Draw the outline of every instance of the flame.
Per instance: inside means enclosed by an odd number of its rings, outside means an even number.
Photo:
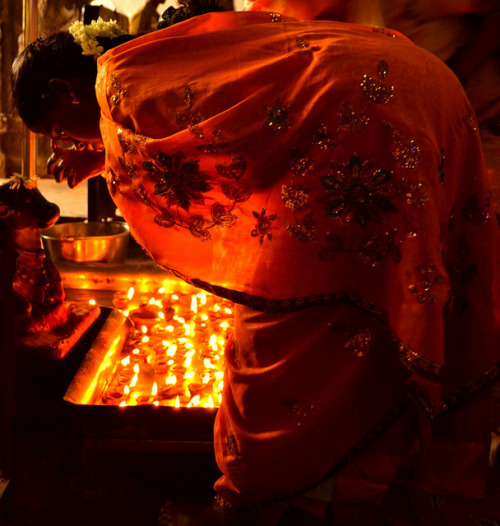
[[[129,310],[126,310],[122,311],[122,314],[126,317],[128,317],[130,313],[129,314]]]
[[[198,308],[196,295],[193,295],[191,298],[191,303],[190,310],[195,313],[199,312],[198,311]]]
[[[108,387],[123,395],[114,402],[121,405],[141,405],[145,403],[157,406],[194,407],[213,408],[220,404],[224,375],[223,351],[232,326],[230,305],[227,301],[202,292],[195,294],[166,294],[168,285],[146,297],[141,287],[140,296],[134,297],[137,293],[132,286],[127,295],[132,302],[125,306],[131,310],[145,304],[153,306],[156,318],[149,319],[145,325],[130,324],[129,337],[125,342],[113,342],[113,351],[106,355],[101,368],[113,372]],[[176,385],[172,396],[158,398],[159,385],[165,385],[167,389]],[[164,322],[166,305],[172,305],[173,315],[168,325]],[[118,345],[124,345],[120,358],[116,358]],[[145,378],[151,378],[148,388],[144,384]],[[170,367],[178,368],[175,375]],[[124,299],[125,293],[121,292],[120,299]],[[121,312],[129,315],[128,309]],[[112,362],[117,359],[118,366]]]
[[[119,407],[125,407],[127,406],[127,402],[125,401],[123,401],[119,403]]]
[[[96,305],[96,300],[92,299],[90,299],[89,302],[90,305]]]
[[[203,361],[204,366],[208,369],[215,369],[215,366],[211,363],[210,359],[206,358]]]

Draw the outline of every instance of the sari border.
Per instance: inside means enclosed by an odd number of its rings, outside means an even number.
[[[342,290],[327,294],[321,294],[285,299],[273,299],[242,292],[209,283],[199,279],[192,279],[171,268],[163,267],[168,271],[180,279],[193,286],[204,290],[210,293],[263,312],[272,313],[283,313],[294,312],[308,308],[319,307],[336,304],[348,304],[358,308],[380,323],[388,330],[392,340],[396,347],[399,358],[405,368],[434,383],[439,383],[442,365],[419,355],[399,339],[390,326],[388,313],[381,307],[355,292]]]

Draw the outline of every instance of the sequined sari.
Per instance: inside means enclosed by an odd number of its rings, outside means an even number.
[[[498,229],[490,213],[490,197],[474,115],[456,78],[442,63],[395,32],[334,22],[301,22],[270,13],[221,13],[201,16],[121,45],[100,58],[96,89],[102,112],[101,129],[106,149],[106,171],[110,192],[137,240],[159,264],[188,282],[237,302],[235,335],[226,352],[227,370],[224,397],[215,428],[216,456],[222,475],[215,488],[229,506],[260,504],[306,491],[384,441],[385,433],[414,405],[422,416],[418,431],[407,425],[405,451],[385,451],[382,464],[394,475],[414,443],[431,458],[435,447],[452,448],[468,475],[465,481],[446,471],[446,454],[441,455],[445,476],[434,477],[421,458],[418,478],[444,491],[482,496],[490,431],[488,418],[479,419],[473,405],[488,405],[479,393],[498,376],[498,323],[493,310],[498,307]],[[453,413],[445,432],[433,430],[435,422]]]

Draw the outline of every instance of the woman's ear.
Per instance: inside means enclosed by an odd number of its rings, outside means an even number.
[[[79,102],[75,94],[75,90],[71,82],[65,79],[59,78],[54,78],[49,80],[48,84],[49,90],[49,94],[54,96],[61,103],[65,103],[78,104]]]

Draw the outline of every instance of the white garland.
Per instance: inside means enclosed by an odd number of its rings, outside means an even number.
[[[69,27],[68,31],[73,37],[76,43],[82,47],[82,54],[88,56],[94,56],[95,60],[105,51],[96,38],[102,37],[113,38],[126,34],[126,32],[120,28],[115,20],[105,21],[100,17],[96,20],[92,20],[91,24],[86,25],[80,21],[76,21]]]

